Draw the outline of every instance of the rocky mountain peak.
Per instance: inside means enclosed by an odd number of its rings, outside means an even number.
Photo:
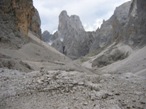
[[[61,12],[59,16],[59,25],[61,23],[65,23],[66,20],[69,20],[69,15],[68,17],[67,10],[66,12],[65,10]],[[67,23],[67,22],[66,21],[66,23]]]
[[[67,12],[68,11],[64,10],[60,13],[59,18],[63,16],[68,16]]]
[[[42,40],[45,42],[49,42],[51,37],[51,35],[49,31],[45,30],[42,34]]]
[[[120,23],[126,23],[128,19],[129,12],[131,4],[131,1],[129,1],[125,3],[115,9],[114,14],[114,15]]]
[[[81,30],[85,31],[84,30],[84,26],[83,28],[82,23],[79,17],[80,16],[75,15],[71,15],[70,18],[70,20],[72,24],[74,27],[75,28]]]
[[[64,33],[65,35],[66,31],[72,30],[75,31],[73,30],[77,31],[79,30],[80,31],[84,31],[84,28],[83,27],[80,19],[79,16],[75,15],[68,16],[67,11],[66,12],[65,10],[61,12],[59,16],[59,24],[58,29],[59,35],[60,37],[64,37]]]
[[[59,21],[58,32],[57,30],[59,41],[57,38],[55,42],[54,40],[52,46],[56,48],[59,52],[60,51],[65,54],[69,57],[73,59],[75,59],[86,54],[89,50],[90,41],[88,41],[92,39],[93,38],[89,38],[89,37],[85,31],[83,27],[82,23],[79,17],[80,16],[74,15],[68,16],[67,12],[66,11],[62,11],[60,15],[59,16]]]

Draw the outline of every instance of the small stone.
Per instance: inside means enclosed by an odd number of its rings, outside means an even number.
[[[83,103],[84,107],[85,106],[89,104],[86,102]]]
[[[103,79],[99,81],[101,82],[99,83],[102,83],[106,81]]]
[[[146,104],[145,102],[141,101],[140,104]]]
[[[131,109],[128,105],[127,109]]]
[[[1,72],[2,73],[5,71],[2,69]]]
[[[134,106],[132,106],[132,108],[137,108]]]
[[[107,99],[109,95],[110,94],[105,93],[102,97],[102,99]]]
[[[115,95],[119,96],[121,94],[119,93],[115,93]]]
[[[80,82],[77,84],[81,85],[84,85],[84,82]]]

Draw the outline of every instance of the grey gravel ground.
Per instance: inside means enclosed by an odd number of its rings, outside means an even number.
[[[146,77],[135,74],[130,73],[118,74],[90,74],[85,72],[71,71],[54,70],[50,71],[44,71],[46,70],[39,71],[35,71],[27,73],[14,70],[0,69],[0,88],[1,86],[0,95],[0,109],[57,109],[145,109],[146,105]]]

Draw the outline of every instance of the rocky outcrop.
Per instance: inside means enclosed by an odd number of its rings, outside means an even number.
[[[3,16],[11,17],[12,21],[13,20],[16,27],[20,31],[24,34],[26,35],[28,32],[30,30],[38,35],[41,35],[41,31],[40,26],[41,22],[40,21],[39,15],[36,9],[34,8],[32,0],[27,1],[25,0],[1,0],[0,3],[0,14]],[[7,19],[2,19],[5,20]]]
[[[57,39],[60,39],[58,33],[58,31],[56,31],[52,36],[50,39],[51,43],[52,42]]]
[[[129,20],[123,32],[123,34],[125,37],[125,42],[132,46],[144,46],[146,43],[146,30],[145,32],[146,28],[146,9],[145,4],[146,6],[146,1],[144,0],[133,0],[130,10],[129,15]]]
[[[116,8],[116,9],[112,17],[108,20],[103,22],[103,23],[100,29],[98,29],[95,35],[95,39],[92,45],[91,44],[90,52],[106,46],[114,42],[118,42],[117,43],[121,42],[129,45],[133,47],[137,46],[140,47],[145,45],[146,43],[146,30],[145,32],[146,23],[145,18],[146,20],[146,12],[145,14],[146,9],[145,4],[146,6],[146,1],[142,0],[132,0],[134,1],[130,1]]]
[[[93,44],[91,45],[90,52],[94,51],[95,50],[105,47],[110,44],[114,42],[114,41],[118,42],[123,40],[123,37],[122,32],[129,20],[129,12],[131,4],[131,0],[130,2],[127,2],[116,8],[116,11],[115,9],[114,13],[110,19],[106,21],[103,21],[103,25],[102,23],[100,30],[99,27],[96,31],[96,34],[94,36],[95,38]]]
[[[92,37],[89,36],[85,31],[83,27],[79,17],[75,15],[69,16],[68,16],[66,11],[62,11],[60,15],[59,16],[59,24],[57,34],[58,32],[59,39],[63,44],[62,48],[60,48],[60,45],[59,47],[60,49],[58,50],[63,52],[61,53],[63,53],[69,57],[73,59],[75,59],[85,55],[89,52],[89,47],[91,43]],[[52,44],[57,50],[58,48],[58,46],[55,46],[58,44]],[[56,43],[58,43],[58,41],[53,42]]]
[[[99,68],[102,67],[106,66],[120,60],[122,60],[128,57],[132,52],[133,51],[131,47],[127,45],[117,44],[119,45],[115,45],[111,46],[108,50],[107,48],[107,51],[106,51],[102,54],[98,56],[97,57],[92,63],[92,67],[96,67],[95,66]]]
[[[40,29],[41,23],[41,22],[39,14],[37,10],[38,9],[34,9],[33,15],[30,22],[30,27],[27,29],[29,29],[33,32],[40,38],[41,38],[41,33],[42,35],[41,31],[41,27]]]
[[[69,34],[70,31],[71,33],[71,29],[75,31],[84,31],[84,29],[81,22],[79,17],[75,15],[69,16],[71,17],[68,16],[66,11],[62,11],[59,16],[59,21],[58,32],[59,36],[65,38],[63,37],[68,36],[65,34]],[[66,31],[64,30],[67,29]]]
[[[65,49],[63,43],[60,39],[59,37],[58,39],[54,40],[52,44],[53,48],[54,47],[60,52],[65,54],[64,49]]]
[[[33,32],[40,38],[41,33],[40,24],[40,19],[37,11],[34,7],[32,3],[33,3],[32,0],[0,0],[0,48],[19,48],[23,45],[29,41],[29,39],[25,37],[30,29]]]
[[[110,43],[112,42],[113,36],[113,31],[112,33],[113,29],[112,25],[110,21],[103,21],[103,25],[102,23],[101,28],[96,30],[96,32],[92,32],[95,34],[93,34],[94,38],[93,42],[90,48],[90,52],[92,52],[96,50],[104,47]]]
[[[45,42],[50,42],[50,39],[52,36],[47,30],[43,32],[42,35],[42,40]]]

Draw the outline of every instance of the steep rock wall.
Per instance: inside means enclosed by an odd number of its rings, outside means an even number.
[[[2,16],[6,16],[6,15],[12,18],[17,29],[18,29],[25,34],[27,34],[29,30],[30,30],[38,35],[41,35],[41,31],[40,26],[41,24],[38,12],[37,11],[33,5],[33,1],[31,0],[1,0],[0,3],[0,11],[1,9],[0,13]]]

